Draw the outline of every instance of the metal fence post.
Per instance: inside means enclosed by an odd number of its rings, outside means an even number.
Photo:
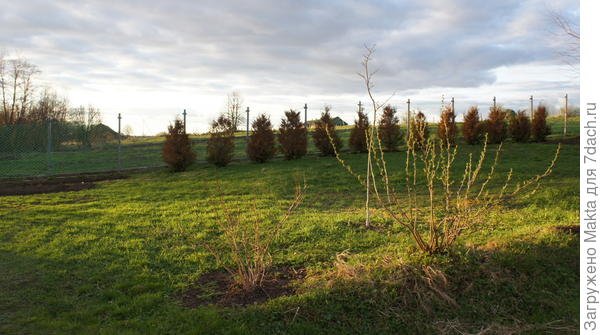
[[[307,105],[305,102],[304,109],[304,122],[305,128],[308,128],[307,117]]]
[[[451,102],[452,113],[455,114],[455,101],[454,97],[452,97]]]
[[[183,114],[183,120],[184,134],[186,134],[187,133],[186,128],[186,118],[187,112],[186,114],[186,109],[184,109]]]
[[[567,126],[568,108],[568,94],[565,94],[565,106],[564,119],[563,136],[564,137],[566,137],[567,133]]]
[[[494,96],[493,99],[493,108],[496,109],[496,96]]]
[[[122,117],[120,112],[118,115],[118,170],[121,171],[122,167],[121,146],[121,121]]]
[[[48,118],[47,125],[47,173],[50,174],[52,173],[52,156],[51,158],[52,152],[52,120]]]
[[[532,122],[533,120],[534,115],[533,108],[533,95],[531,95],[530,98],[530,115]]]
[[[249,114],[250,112],[249,107],[247,107],[246,112],[247,115],[246,120],[247,121],[246,124],[246,139],[248,142],[249,134]]]

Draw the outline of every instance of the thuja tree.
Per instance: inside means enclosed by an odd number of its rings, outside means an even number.
[[[531,132],[531,123],[525,111],[519,111],[510,118],[509,127],[509,131],[512,138],[515,142],[526,142],[529,140]]]
[[[285,112],[285,118],[282,119],[280,124],[278,138],[280,149],[283,154],[285,159],[288,160],[300,158],[307,154],[307,130],[304,124],[300,120],[300,113],[293,110]]]
[[[389,177],[391,173],[398,174],[399,171],[393,171],[394,166],[386,164],[385,153],[375,141],[369,141],[368,156],[375,162],[365,176],[359,174],[335,153],[340,163],[366,188],[368,194],[372,194],[382,215],[405,229],[422,252],[430,254],[437,254],[447,252],[462,234],[482,227],[489,218],[488,213],[494,209],[500,209],[503,202],[523,192],[537,189],[540,181],[551,173],[559,154],[560,145],[545,171],[521,182],[511,183],[515,177],[511,170],[504,176],[496,176],[496,170],[502,150],[502,143],[496,149],[491,163],[486,163],[489,151],[486,138],[483,147],[478,156],[469,153],[464,163],[456,163],[460,146],[452,146],[439,140],[427,140],[419,150],[414,146],[408,146],[405,157],[398,170],[404,170],[399,181],[392,183]],[[371,97],[371,75],[365,65],[367,91]],[[377,102],[372,98],[374,110],[377,111]],[[368,62],[371,53],[368,53],[363,64]],[[499,183],[500,187],[489,187]]]
[[[402,137],[401,129],[400,129],[398,116],[397,118],[396,114],[397,112],[395,107],[388,105],[383,108],[382,114],[379,122],[378,129],[379,136],[384,150],[389,151],[393,151],[397,150],[399,144]]]
[[[188,136],[185,132],[183,122],[177,118],[174,123],[168,126],[168,130],[163,148],[162,155],[164,162],[170,167],[172,171],[178,172],[186,170],[196,159],[196,155],[192,148],[192,143]]]
[[[533,138],[536,142],[541,142],[545,141],[547,136],[551,133],[550,127],[548,126],[546,121],[548,115],[546,107],[543,105],[539,105],[535,111],[533,116],[531,133]]]
[[[209,132],[209,138],[207,142],[207,154],[206,158],[208,162],[220,167],[224,167],[232,161],[235,144],[234,143],[234,133],[231,120],[225,116],[222,115],[212,122],[210,131]]]
[[[322,155],[327,156],[331,156],[335,155],[335,150],[341,148],[342,143],[340,139],[335,130],[335,125],[333,121],[329,112],[331,108],[325,107],[320,119],[316,121],[314,130],[313,135],[313,140],[317,148]]]
[[[426,116],[420,110],[410,122],[410,131],[408,139],[408,147],[413,148],[418,150],[424,147],[429,137],[429,131],[428,124],[426,120]]]
[[[477,106],[471,106],[467,112],[464,116],[464,120],[462,130],[463,138],[467,144],[476,144],[481,141],[482,133],[482,124],[481,124]]]
[[[506,114],[502,107],[498,106],[490,107],[490,112],[487,119],[485,123],[485,129],[488,139],[490,143],[497,144],[502,142],[507,138],[507,133]]]
[[[441,113],[440,117],[440,121],[438,125],[438,138],[444,143],[455,144],[456,139],[456,135],[457,129],[455,119],[456,117],[453,108],[450,106],[444,106]]]
[[[354,152],[367,152],[367,144],[369,125],[368,119],[366,114],[361,111],[358,111],[358,119],[355,120],[355,124],[351,131],[349,139],[349,145],[350,149]]]
[[[276,151],[275,142],[275,135],[270,120],[265,114],[262,114],[252,122],[252,131],[246,149],[247,154],[249,159],[256,162],[261,163],[268,161],[274,156]]]

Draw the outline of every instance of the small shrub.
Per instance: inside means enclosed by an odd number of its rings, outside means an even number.
[[[400,143],[402,136],[401,130],[399,124],[399,120],[396,114],[396,109],[388,105],[384,108],[378,127],[379,137],[384,150],[389,151],[395,151]]]
[[[506,114],[502,107],[497,106],[495,107],[490,107],[490,112],[487,119],[485,123],[485,130],[487,134],[489,142],[495,144],[501,143],[506,139],[508,130],[506,122]]]
[[[355,120],[355,124],[351,131],[349,139],[349,145],[350,149],[354,152],[367,152],[367,143],[369,124],[368,119],[366,114],[358,110],[358,118],[359,119]]]
[[[215,244],[203,244],[208,250],[232,277],[239,288],[246,292],[252,292],[261,287],[272,265],[272,243],[279,237],[282,227],[302,201],[306,187],[297,186],[295,196],[285,213],[278,219],[267,218],[257,213],[255,206],[252,215],[238,211],[221,197],[221,205],[220,222],[218,229],[226,248],[225,253],[219,252]]]
[[[531,124],[529,119],[525,111],[519,111],[519,112],[511,116],[509,126],[509,131],[511,136],[515,142],[526,142],[529,140],[531,132]]]
[[[270,120],[264,113],[252,122],[252,132],[250,136],[246,150],[250,160],[260,163],[266,162],[272,158],[276,152],[275,141],[275,137]]]
[[[192,148],[192,143],[188,136],[184,131],[184,126],[182,121],[177,119],[174,124],[168,126],[168,131],[163,148],[162,155],[164,162],[172,169],[170,170],[177,172],[184,171],[196,160],[196,155]]]
[[[482,129],[482,125],[479,118],[478,108],[475,106],[471,106],[464,117],[464,120],[462,130],[464,140],[468,144],[476,144],[480,142],[481,138]]]
[[[455,114],[451,106],[445,106],[442,111],[440,117],[440,121],[438,125],[438,137],[442,142],[447,144],[454,145],[456,140],[456,135],[457,129],[455,119]]]
[[[426,117],[420,110],[416,115],[411,121],[410,126],[410,132],[409,136],[408,143],[409,148],[413,148],[417,150],[424,147],[429,137],[429,133],[428,124],[426,121]]]
[[[281,120],[281,123],[279,129],[278,140],[280,145],[280,149],[286,160],[297,159],[306,155],[307,149],[307,130],[304,124],[300,120],[300,113],[293,110],[285,112],[285,118]]]
[[[531,131],[533,139],[537,142],[541,142],[545,141],[547,136],[552,132],[546,121],[548,115],[546,107],[543,105],[539,105],[535,111],[532,122],[532,127]]]
[[[212,122],[209,138],[207,142],[207,161],[220,167],[224,167],[230,163],[233,157],[234,147],[234,135],[232,123],[228,118],[222,115]]]
[[[339,150],[342,145],[341,141],[335,130],[335,125],[332,120],[331,116],[329,112],[331,108],[326,107],[324,112],[322,114],[320,119],[316,121],[315,125],[315,129],[313,133],[313,140],[315,145],[322,155],[327,156],[335,156],[335,150]]]

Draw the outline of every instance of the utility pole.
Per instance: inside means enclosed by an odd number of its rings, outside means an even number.
[[[567,131],[567,125],[568,107],[568,94],[565,94],[565,104],[564,119],[563,136],[564,137],[566,137]]]
[[[186,114],[186,109],[184,109],[183,114],[183,118],[184,134],[186,134],[187,133],[186,128],[186,118],[187,112]],[[120,113],[119,115],[119,121],[120,119]]]
[[[307,103],[305,103],[304,108],[304,122],[305,128],[308,128],[307,117]]]
[[[249,107],[247,107],[246,112],[247,115],[246,120],[247,121],[246,124],[246,141],[248,141],[249,135],[249,115],[250,111]]]
[[[530,115],[532,122],[533,120],[534,115],[533,108],[533,95],[531,95],[530,98]]]

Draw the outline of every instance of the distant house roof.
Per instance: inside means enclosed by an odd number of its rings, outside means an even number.
[[[345,126],[349,124],[347,123],[339,117],[338,118],[337,116],[332,119],[333,123],[337,126]]]

